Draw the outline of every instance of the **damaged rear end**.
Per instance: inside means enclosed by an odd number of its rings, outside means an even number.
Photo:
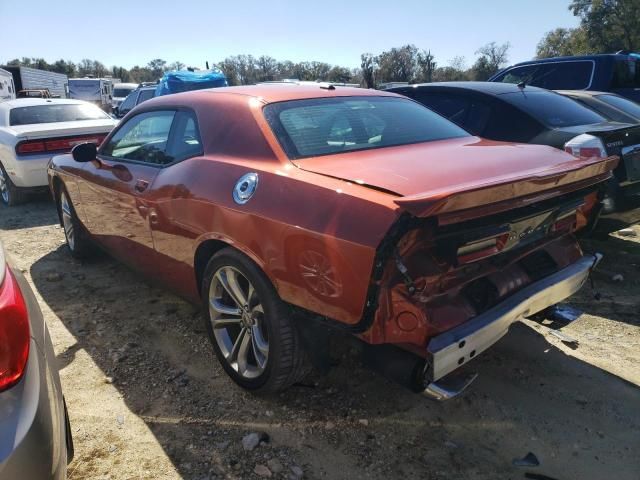
[[[414,380],[434,396],[444,398],[458,393],[467,384],[458,385],[452,390],[442,387],[446,376],[471,360],[500,339],[514,322],[538,313],[570,296],[581,288],[600,258],[598,254],[584,254],[574,235],[578,230],[590,227],[600,207],[606,184],[617,161],[616,157],[603,159],[584,159],[560,164],[535,174],[512,175],[508,178],[484,179],[480,185],[459,184],[399,198],[395,201],[403,213],[379,248],[368,305],[372,320],[371,327],[361,337],[370,344],[393,344],[424,359]]]

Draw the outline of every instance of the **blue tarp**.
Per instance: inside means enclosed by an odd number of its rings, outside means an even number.
[[[166,95],[176,93],[209,88],[223,87],[228,85],[226,78],[221,72],[211,71],[176,71],[166,72],[156,88],[155,96]]]

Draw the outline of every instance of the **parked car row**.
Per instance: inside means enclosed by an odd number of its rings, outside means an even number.
[[[527,82],[465,82],[403,86],[387,92],[293,81],[191,91],[178,95],[154,95],[163,89],[190,90],[185,84],[141,85],[132,90],[118,106],[119,122],[87,102],[49,99],[22,99],[0,103],[0,194],[5,205],[19,204],[32,189],[49,185],[71,256],[86,259],[98,247],[203,308],[206,330],[217,358],[233,382],[250,391],[279,391],[304,378],[309,370],[310,351],[328,347],[307,334],[321,324],[354,334],[374,351],[381,371],[391,363],[405,366],[396,379],[430,397],[443,400],[461,393],[475,377],[457,378],[457,371],[501,338],[514,322],[541,312],[579,291],[602,257],[596,252],[583,252],[577,236],[596,231],[607,232],[636,220],[640,177],[640,128],[636,104],[609,93],[551,92]],[[57,375],[47,371],[53,356],[46,328],[32,326],[42,319],[23,279],[5,264],[0,251],[0,314],[0,337],[10,338],[9,363],[0,365],[0,404],[38,405],[38,414],[47,419],[49,440],[16,438],[28,425],[0,438],[0,473],[22,471],[30,441],[50,446],[57,454],[48,456],[48,477],[61,478],[74,449]],[[16,425],[26,417],[22,408],[0,408],[0,425]],[[28,390],[38,381],[53,382],[45,388]],[[22,400],[39,392],[37,403]],[[34,327],[45,337],[28,337]]]
[[[416,100],[453,121],[475,135],[494,140],[546,145],[565,150],[577,157],[596,157],[605,158],[611,155],[619,156],[621,160],[608,187],[599,228],[605,233],[622,228],[628,224],[640,221],[640,128],[637,122],[624,123],[606,118],[595,110],[569,98],[551,91],[529,86],[504,83],[480,82],[443,82],[390,89]]]

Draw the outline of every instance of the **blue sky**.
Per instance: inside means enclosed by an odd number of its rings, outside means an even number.
[[[351,67],[359,66],[360,54],[367,51],[375,54],[395,46],[412,43],[433,53],[439,65],[443,65],[457,55],[464,56],[468,65],[473,63],[475,50],[491,41],[511,43],[510,63],[532,58],[537,43],[546,31],[559,27],[573,27],[578,23],[567,8],[570,0],[437,0],[368,1],[350,0],[301,0],[235,1],[185,0],[166,2],[160,0],[143,2],[115,0],[96,2],[84,0],[30,0],[27,7],[18,7],[19,3],[0,0],[0,64],[15,57],[29,56],[42,57],[49,61],[61,58],[77,61],[87,58],[100,60],[108,66],[117,65],[129,68],[136,64],[143,65],[153,58],[161,58],[171,62],[178,60],[192,66],[204,67],[205,59],[215,63],[227,56],[240,53],[265,54],[280,60],[316,60]]]

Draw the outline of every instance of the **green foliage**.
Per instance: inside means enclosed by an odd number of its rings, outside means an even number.
[[[536,53],[536,58],[547,58],[561,56],[583,55],[590,53],[588,42],[587,34],[584,28],[579,27],[574,29],[558,28],[545,34],[537,46]]]
[[[580,18],[581,23],[580,28],[584,30],[589,50],[594,53],[610,53],[623,49],[634,51],[640,50],[640,0],[573,0],[569,7],[573,14]]]

